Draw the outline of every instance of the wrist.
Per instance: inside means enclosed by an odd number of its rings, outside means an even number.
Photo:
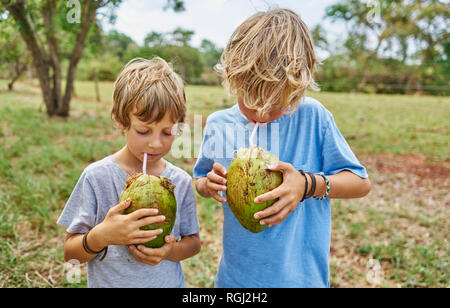
[[[305,172],[306,176],[306,180],[308,181],[308,189],[306,193],[307,197],[308,198],[312,197],[312,196],[316,190],[316,183],[315,179],[313,180],[314,175],[313,174],[309,172]],[[313,184],[314,182],[314,186]]]
[[[88,235],[86,239],[87,245],[88,243],[89,248],[95,251],[98,251],[106,247],[110,244],[108,240],[103,234],[105,234],[105,232],[103,232],[103,223],[100,223],[92,229],[91,230]]]
[[[321,175],[315,174],[317,183],[316,190],[313,196],[316,197],[320,197],[324,196],[327,190],[327,184],[324,178]]]

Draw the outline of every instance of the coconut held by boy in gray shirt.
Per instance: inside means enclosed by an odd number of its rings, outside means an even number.
[[[67,227],[67,233],[85,233],[104,220],[109,209],[118,204],[119,198],[126,186],[126,180],[129,175],[117,164],[112,155],[90,165],[83,171],[57,223]],[[180,263],[168,260],[163,260],[155,266],[144,264],[135,260],[128,250],[126,245],[110,245],[104,261],[99,261],[103,254],[98,255],[88,262],[88,287],[185,287],[185,279]],[[191,177],[186,172],[166,161],[166,169],[160,174],[170,179],[176,187],[174,192],[177,203],[177,211],[175,223],[172,233],[177,239],[181,236],[188,236],[199,232],[199,226],[196,211],[196,206]]]

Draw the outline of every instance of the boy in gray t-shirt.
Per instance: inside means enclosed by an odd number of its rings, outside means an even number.
[[[117,79],[114,88],[114,101],[112,115],[115,122],[125,135],[127,143],[121,150],[101,160],[91,164],[83,171],[58,221],[59,224],[67,227],[67,237],[64,244],[64,261],[75,259],[81,263],[88,262],[88,287],[185,287],[185,280],[180,261],[188,258],[198,253],[200,249],[199,228],[196,212],[196,206],[191,177],[185,171],[162,159],[170,150],[175,137],[173,128],[176,123],[183,122],[185,117],[185,94],[182,80],[162,58],[155,58],[151,60],[136,59],[127,64]],[[118,204],[119,198],[126,186],[126,178],[142,171],[143,159],[146,152],[147,159],[146,173],[157,176],[166,176],[176,186],[174,192],[177,203],[177,210],[175,224],[171,234],[165,237],[165,244],[160,248],[150,248],[140,245],[155,238],[162,230],[141,230],[140,227],[165,220],[164,216],[158,214],[156,209],[141,209],[127,215],[120,213],[130,205],[129,199]]]

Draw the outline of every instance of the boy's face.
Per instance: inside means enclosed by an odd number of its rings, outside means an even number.
[[[257,111],[257,110],[248,108],[244,105],[243,100],[240,96],[238,99],[238,104],[241,111],[243,115],[247,118],[249,122],[254,123],[258,122],[263,124],[271,122],[279,118],[285,114],[285,111],[281,110],[275,110],[265,114],[258,116]]]
[[[129,150],[138,160],[142,162],[144,157],[144,153],[147,153],[147,160],[149,164],[156,162],[169,152],[174,141],[175,137],[172,133],[172,129],[175,124],[172,119],[170,114],[168,113],[158,122],[147,123],[140,120],[134,115],[130,113],[130,127],[125,130],[125,134],[127,142],[127,146]],[[122,123],[117,123],[120,129],[124,130]]]

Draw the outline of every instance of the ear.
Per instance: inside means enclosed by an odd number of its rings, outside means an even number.
[[[125,129],[124,125],[119,121],[116,115],[117,114],[113,114],[113,120],[117,126],[121,131],[124,131]]]

